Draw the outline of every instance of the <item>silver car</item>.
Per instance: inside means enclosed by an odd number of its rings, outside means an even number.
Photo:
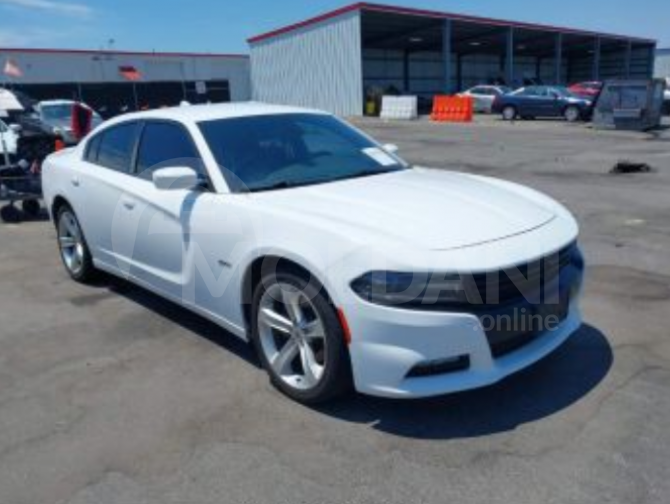
[[[492,113],[492,107],[496,98],[505,94],[509,93],[513,90],[505,86],[485,85],[479,85],[468,90],[460,94],[460,96],[468,96],[474,98],[474,108],[476,113]]]

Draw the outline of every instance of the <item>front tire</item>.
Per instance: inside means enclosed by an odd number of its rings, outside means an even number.
[[[93,266],[91,254],[84,236],[83,231],[73,210],[68,206],[62,206],[57,213],[56,224],[58,242],[61,259],[66,270],[72,279],[80,283],[89,283],[96,277],[97,271]]]
[[[579,108],[574,106],[568,106],[564,112],[564,116],[567,122],[574,123],[578,121],[581,117],[581,112]]]
[[[275,387],[295,401],[309,405],[326,402],[344,394],[351,389],[351,367],[343,330],[336,311],[325,295],[323,289],[295,274],[287,272],[278,272],[265,275],[254,292],[251,322],[252,328],[252,340],[263,366]]]

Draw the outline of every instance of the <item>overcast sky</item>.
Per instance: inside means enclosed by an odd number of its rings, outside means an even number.
[[[96,49],[107,46],[112,38],[115,48],[129,50],[228,52],[247,52],[246,38],[345,5],[348,1],[328,0],[200,0],[196,1],[162,0],[0,0],[0,47],[43,47]],[[397,1],[390,0],[379,2],[522,21],[544,23],[659,39],[661,47],[670,47],[670,0],[564,0],[556,1],[534,0],[439,0]]]

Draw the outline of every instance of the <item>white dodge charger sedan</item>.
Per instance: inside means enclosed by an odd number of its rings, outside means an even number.
[[[210,319],[229,332],[252,343],[272,382],[287,395],[305,404],[329,400],[353,387],[364,394],[395,398],[423,398],[487,386],[529,366],[555,350],[581,326],[579,304],[584,264],[577,242],[578,223],[562,205],[533,190],[500,180],[410,166],[397,155],[394,145],[383,146],[337,118],[323,112],[250,103],[176,108],[126,115],[104,124],[77,147],[50,156],[44,165],[43,182],[46,202],[56,227],[60,254],[66,270],[75,281],[85,282],[101,271],[120,276]]]

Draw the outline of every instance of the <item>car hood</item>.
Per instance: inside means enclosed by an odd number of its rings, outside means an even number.
[[[294,213],[296,217],[319,221],[324,226],[340,230],[352,239],[368,242],[383,239],[430,250],[447,250],[467,247],[499,240],[531,231],[547,224],[557,217],[550,204],[543,204],[524,195],[525,190],[515,185],[468,175],[421,168],[386,174],[314,186],[256,194],[273,213]]]

